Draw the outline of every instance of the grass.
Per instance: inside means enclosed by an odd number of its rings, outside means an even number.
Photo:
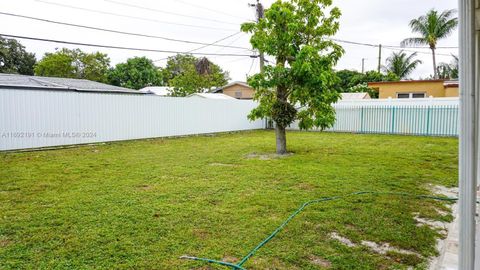
[[[269,153],[274,147],[274,134],[269,130],[220,135],[121,142],[59,150],[0,154],[0,269],[217,269],[216,266],[178,259],[182,254],[231,261],[237,261],[270,233],[303,202],[320,197],[338,195],[363,190],[404,192],[430,194],[429,185],[455,186],[457,182],[457,139],[445,138],[294,132],[288,134],[288,147],[295,154],[281,159],[259,154]],[[423,270],[428,257],[436,254],[435,242],[441,233],[426,226],[418,226],[413,218],[416,212],[426,219],[445,220],[435,209],[446,209],[445,203],[396,197],[366,195],[310,206],[244,265],[248,269],[405,269],[410,266]],[[407,255],[395,252],[380,254],[359,244],[363,239],[415,252],[419,255]],[[350,248],[329,236],[333,231],[357,244]]]

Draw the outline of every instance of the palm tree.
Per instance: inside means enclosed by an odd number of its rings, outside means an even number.
[[[459,64],[459,60],[458,56],[452,55],[453,59],[450,63],[440,63],[438,67],[437,66],[437,71],[440,79],[458,79]]]
[[[414,59],[418,53],[414,53],[407,55],[403,50],[399,52],[393,52],[391,56],[386,59],[386,66],[384,66],[384,71],[387,73],[392,73],[396,75],[401,79],[405,79],[408,75],[412,73],[418,65],[422,63],[422,60]]]
[[[428,45],[432,51],[434,74],[434,78],[438,78],[435,53],[437,42],[440,39],[445,38],[451,34],[456,28],[458,24],[458,18],[452,16],[457,12],[454,10],[446,10],[439,14],[437,11],[432,9],[427,14],[416,19],[411,20],[409,24],[413,32],[420,34],[420,37],[408,38],[401,42],[401,46],[420,45]]]

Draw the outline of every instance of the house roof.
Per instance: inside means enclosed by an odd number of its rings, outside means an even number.
[[[368,93],[364,92],[360,92],[358,93],[341,93],[341,100],[351,100],[366,99],[370,99],[370,95]]]
[[[414,83],[430,83],[441,82],[445,82],[446,80],[441,79],[439,80],[410,80],[392,81],[372,82],[368,82],[368,85],[388,84],[397,84]]]
[[[227,95],[219,93],[195,93],[188,96],[189,97],[197,97],[209,99],[214,99],[231,100],[236,100],[236,99]]]
[[[171,87],[157,86],[149,86],[151,87],[146,87],[139,90],[141,92],[157,95],[162,96],[169,96],[171,93],[172,89]]]
[[[225,88],[227,88],[234,85],[239,85],[251,88],[246,82],[238,81],[234,81],[226,85],[215,89],[210,92],[215,93],[216,93],[224,89]]]
[[[125,88],[92,81],[83,79],[60,78],[56,77],[50,77],[32,76],[13,74],[0,74],[0,88],[14,88],[19,89],[42,90],[74,91],[91,92],[116,93],[135,94],[146,94],[135,90]]]

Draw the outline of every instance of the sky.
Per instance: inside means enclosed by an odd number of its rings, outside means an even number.
[[[249,35],[239,31],[240,23],[255,20],[255,10],[247,4],[255,1],[233,0],[177,0],[173,1],[161,0],[87,0],[80,1],[66,0],[21,0],[9,1],[3,0],[0,5],[0,12],[15,14],[68,23],[188,41],[200,42],[209,44],[221,40],[218,44],[242,48],[227,48],[208,46],[204,48],[198,44],[169,41],[164,39],[124,35],[49,23],[4,15],[0,15],[1,34],[85,43],[178,52],[187,52],[225,54],[220,56],[206,56],[213,62],[219,65],[230,74],[231,81],[245,81],[247,75],[251,75],[259,71],[258,60],[248,56],[256,54],[250,50]],[[432,8],[440,11],[457,8],[457,0],[333,0],[333,5],[341,9],[340,29],[334,38],[362,43],[398,46],[404,38],[415,37],[408,25],[409,21],[422,15]],[[60,48],[79,48],[88,52],[100,51],[109,54],[112,66],[134,56],[145,56],[155,61],[156,66],[164,67],[168,56],[176,53],[134,51],[61,44],[30,40],[18,39],[22,44],[39,59],[47,52],[53,52]],[[346,52],[335,68],[361,71],[363,57],[365,60],[365,70],[377,70],[379,48],[341,43]],[[419,52],[417,58],[424,62],[411,74],[411,79],[426,78],[433,74],[432,57],[429,49],[411,49]],[[451,54],[458,55],[458,49],[438,49],[437,62],[448,62],[452,60]],[[458,30],[449,37],[438,42],[438,47],[458,47]],[[392,49],[382,49],[382,65],[391,53]],[[275,0],[262,0],[267,9]]]

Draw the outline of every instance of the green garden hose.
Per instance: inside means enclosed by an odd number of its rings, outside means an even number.
[[[227,267],[238,270],[246,270],[242,265],[246,263],[257,251],[265,245],[279,233],[291,220],[305,209],[308,205],[334,200],[343,199],[350,196],[359,195],[369,194],[374,195],[390,195],[412,197],[418,199],[427,199],[453,202],[458,200],[458,198],[443,197],[437,196],[424,195],[420,195],[398,192],[381,192],[365,191],[361,191],[339,196],[329,197],[325,197],[310,201],[303,204],[294,212],[279,226],[267,237],[255,247],[245,256],[236,264],[222,261],[204,258],[189,256],[183,256],[179,258],[184,259],[200,261],[207,263],[215,264]]]

